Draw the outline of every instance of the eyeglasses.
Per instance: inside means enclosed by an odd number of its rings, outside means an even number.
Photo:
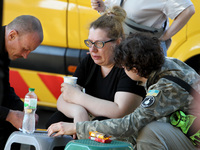
[[[110,42],[115,41],[115,39],[111,39],[107,41],[97,41],[93,42],[89,40],[84,40],[85,45],[88,47],[92,47],[93,43],[96,48],[103,48],[105,44],[106,43]]]

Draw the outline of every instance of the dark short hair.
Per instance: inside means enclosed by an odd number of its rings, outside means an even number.
[[[114,58],[116,66],[127,68],[125,69],[130,70],[134,67],[138,70],[138,74],[142,77],[148,78],[148,77],[151,73],[153,71],[157,70],[161,68],[164,62],[164,54],[162,49],[160,46],[160,42],[158,38],[154,37],[150,34],[142,33],[137,33],[131,35],[123,41],[116,47],[115,56]]]

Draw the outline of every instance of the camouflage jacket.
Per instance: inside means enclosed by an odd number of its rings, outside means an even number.
[[[139,130],[149,123],[156,120],[166,122],[171,114],[177,110],[181,110],[187,113],[189,109],[189,105],[194,98],[183,88],[177,84],[170,80],[161,77],[165,75],[170,75],[178,77],[185,81],[191,85],[198,91],[200,91],[200,84],[199,86],[200,77],[194,70],[184,63],[176,59],[172,58],[166,58],[164,64],[161,69],[151,73],[145,85],[145,87],[147,94],[139,107],[132,113],[122,118],[116,119],[112,119],[100,121],[94,121],[80,122],[76,124],[77,135],[79,139],[88,138],[89,136],[89,131],[96,131],[111,135],[116,138],[121,140],[125,140],[135,144],[135,140],[137,137]]]

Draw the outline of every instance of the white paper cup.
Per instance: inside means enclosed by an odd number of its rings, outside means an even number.
[[[64,79],[64,83],[67,83],[71,85],[76,86],[77,80],[79,78],[70,76],[65,76]]]

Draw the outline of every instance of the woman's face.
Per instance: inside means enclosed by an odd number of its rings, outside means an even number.
[[[98,48],[94,46],[94,44],[89,48],[90,54],[95,63],[101,66],[106,66],[113,65],[114,63],[114,48],[116,44],[116,40],[114,41],[110,41],[112,42],[105,43],[103,48]],[[89,31],[89,33],[88,40],[89,40],[94,43],[94,42],[99,41],[106,41],[111,40],[111,39],[107,37],[107,33],[106,30],[100,29],[96,28],[98,29],[91,28]]]

